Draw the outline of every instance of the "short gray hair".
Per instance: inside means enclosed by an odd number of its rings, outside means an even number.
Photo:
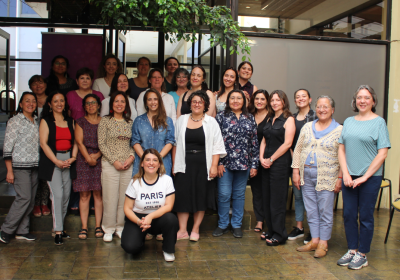
[[[356,102],[357,96],[360,91],[364,89],[368,91],[371,95],[373,99],[374,103],[373,107],[372,108],[372,112],[376,113],[376,108],[375,108],[378,103],[377,95],[376,94],[373,88],[368,85],[360,85],[353,96],[351,104],[352,107],[354,112],[359,112],[358,108],[356,106]]]
[[[325,98],[328,99],[332,108],[335,108],[335,102],[332,97],[331,97],[327,95],[323,95],[319,96],[316,100],[315,107],[317,107],[318,100]]]

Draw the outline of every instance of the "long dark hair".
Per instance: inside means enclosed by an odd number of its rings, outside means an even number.
[[[269,93],[266,91],[268,90],[260,89],[258,90],[252,94],[250,101],[248,105],[248,109],[249,113],[250,113],[255,116],[256,112],[257,114],[257,109],[255,105],[254,106],[255,99],[258,94],[263,94],[266,99],[266,108],[269,113],[270,109],[269,98]]]
[[[292,116],[292,114],[290,111],[290,106],[289,101],[286,94],[281,90],[275,90],[270,94],[269,99],[269,104],[272,98],[276,93],[280,99],[283,103],[283,114],[285,118],[289,118],[287,117]],[[275,116],[275,112],[272,108],[268,113],[268,117],[273,117]]]
[[[118,91],[118,80],[121,75],[124,75],[127,79],[128,81],[128,78],[125,74],[121,73],[116,73],[112,81],[110,89],[110,96],[113,93]],[[130,87],[130,83],[128,82],[128,88],[125,93],[129,96],[129,94],[131,91]]]
[[[98,78],[102,78],[106,77],[107,74],[105,68],[104,68],[106,64],[107,60],[111,58],[116,60],[117,62],[117,68],[116,73],[122,73],[123,71],[123,67],[121,62],[118,57],[113,54],[106,54],[108,55],[104,56],[100,64],[97,72],[97,76]]]
[[[224,76],[227,71],[230,70],[234,71],[236,76],[235,81],[233,87],[234,87],[233,90],[235,90],[239,89],[239,78],[237,70],[232,67],[228,67],[223,73],[221,79],[221,88],[219,92],[218,93],[217,98],[218,98],[224,94],[226,89],[226,88],[223,81]]]
[[[241,109],[243,116],[244,114],[247,118],[249,114],[246,104],[246,99],[245,95],[243,91],[238,89],[235,89],[229,92],[227,97],[225,111],[224,109],[225,115],[226,115],[231,112],[232,112],[232,109],[230,108],[229,99],[233,93],[240,93],[242,96],[243,100],[243,104]]]
[[[157,114],[154,116],[152,118],[154,126],[154,130],[158,130],[160,128],[166,129],[167,127],[167,117],[166,112],[161,95],[156,89],[150,88],[151,89],[147,90],[143,98],[143,102],[145,106],[146,111],[149,112],[149,109],[147,105],[147,98],[149,94],[150,93],[154,93],[157,95],[158,101],[158,105]]]
[[[145,173],[142,164],[147,154],[151,154],[155,155],[158,159],[160,164],[160,168],[158,170],[158,175],[161,176],[165,174],[166,174],[166,172],[161,155],[159,153],[156,149],[152,148],[148,149],[146,149],[143,153],[143,154],[140,160],[139,167],[139,172],[133,176],[133,181],[140,180],[139,183],[141,186],[141,181],[143,178]]]
[[[154,68],[150,70],[148,76],[148,87],[151,88],[152,88],[152,84],[151,86],[150,80],[152,77],[152,76],[155,72],[159,72],[161,76],[164,80],[162,84],[161,89],[162,92],[166,92],[165,80],[163,75],[163,71],[161,69],[157,68]]]
[[[62,114],[65,122],[69,117],[68,115],[69,107],[66,96],[62,93],[58,91],[53,91],[47,96],[45,104],[44,104],[42,112],[40,117],[43,119],[51,115],[54,120],[54,115],[52,111],[51,109],[50,111],[50,105],[49,105],[53,99],[55,95],[60,94],[64,97],[65,102],[64,103],[64,109],[62,112]]]
[[[50,73],[49,77],[47,79],[47,83],[49,84],[53,84],[53,83],[58,85],[59,83],[58,79],[54,72],[53,67],[56,60],[60,58],[65,60],[66,64],[66,73],[65,73],[67,78],[70,77],[68,73],[69,66],[70,66],[68,58],[62,55],[58,55],[54,57],[51,62]]]
[[[32,92],[25,91],[27,92],[23,92],[21,96],[19,101],[17,110],[15,111],[18,113],[23,113],[22,107],[19,105],[22,103],[23,99],[26,95],[30,95],[34,96],[34,97],[36,101],[36,105],[37,103],[37,99],[36,95]],[[35,110],[32,114],[32,116],[37,116],[37,111],[38,105],[37,105]]]
[[[110,113],[105,116],[109,118],[114,117],[113,103],[118,95],[122,95],[124,97],[125,101],[125,109],[123,113],[122,113],[124,120],[128,123],[132,120],[130,119],[131,115],[131,111],[128,97],[126,93],[121,91],[116,91],[111,94],[109,103]]]
[[[204,80],[201,85],[201,90],[207,91],[208,90],[208,86],[206,82],[205,83],[206,77],[206,72],[203,66],[199,65],[196,65],[192,68],[191,73],[192,73],[195,68],[199,68],[203,73],[203,78]],[[191,88],[190,77],[189,75],[189,88]]]

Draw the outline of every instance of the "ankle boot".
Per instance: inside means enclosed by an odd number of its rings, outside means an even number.
[[[63,241],[62,234],[55,234],[55,245],[62,245],[63,243]]]

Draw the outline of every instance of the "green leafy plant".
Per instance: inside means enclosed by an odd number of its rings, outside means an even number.
[[[246,60],[246,56],[250,56],[250,45],[246,36],[241,32],[237,21],[233,20],[230,9],[225,6],[210,7],[204,0],[89,0],[93,3],[101,8],[101,23],[107,24],[112,22],[115,28],[125,33],[134,26],[151,27],[165,33],[165,39],[174,42],[182,40],[195,42],[197,39],[195,34],[201,34],[201,31],[210,33],[209,41],[211,46],[219,44],[226,49],[226,42],[231,40],[231,45],[229,49],[230,53],[242,54],[242,60]]]

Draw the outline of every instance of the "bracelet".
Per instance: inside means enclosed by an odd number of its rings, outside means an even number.
[[[344,177],[339,177],[337,178],[342,179]]]

